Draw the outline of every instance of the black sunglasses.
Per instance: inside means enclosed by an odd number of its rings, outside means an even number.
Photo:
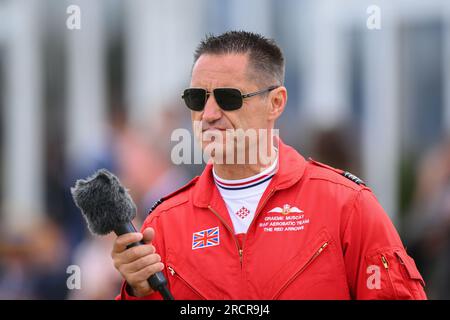
[[[278,84],[252,93],[242,94],[240,90],[235,88],[215,88],[212,92],[219,107],[225,111],[231,111],[236,110],[242,107],[243,103],[243,99],[269,92],[279,87]],[[182,97],[184,100],[188,108],[194,111],[202,111],[211,93],[205,89],[201,88],[189,88],[184,90]]]

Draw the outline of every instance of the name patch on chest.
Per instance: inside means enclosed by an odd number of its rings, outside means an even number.
[[[310,219],[305,217],[304,211],[294,206],[290,206],[289,204],[285,204],[282,208],[280,207],[276,207],[271,210],[264,216],[263,221],[258,224],[258,227],[263,229],[264,232],[296,232],[304,230],[306,225],[309,225]]]

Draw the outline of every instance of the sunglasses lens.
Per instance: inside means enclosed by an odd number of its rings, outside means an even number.
[[[206,98],[206,91],[205,89],[197,88],[191,88],[184,90],[184,92],[182,98],[184,99],[185,103],[189,109],[196,111],[200,111],[204,109]]]
[[[218,105],[223,109],[223,110],[228,111],[236,110],[242,107],[242,103],[243,101],[241,93],[238,89],[230,88],[216,88],[218,89],[214,89],[214,96]]]

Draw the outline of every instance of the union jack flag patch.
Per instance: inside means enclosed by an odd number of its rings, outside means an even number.
[[[216,246],[219,245],[219,226],[196,232],[193,233],[192,248],[193,250],[212,246]]]

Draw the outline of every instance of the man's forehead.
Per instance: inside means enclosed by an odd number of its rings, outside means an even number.
[[[217,82],[240,81],[246,80],[247,56],[244,54],[226,54],[220,55],[204,54],[197,60],[193,68],[192,75],[192,83],[217,81]]]

